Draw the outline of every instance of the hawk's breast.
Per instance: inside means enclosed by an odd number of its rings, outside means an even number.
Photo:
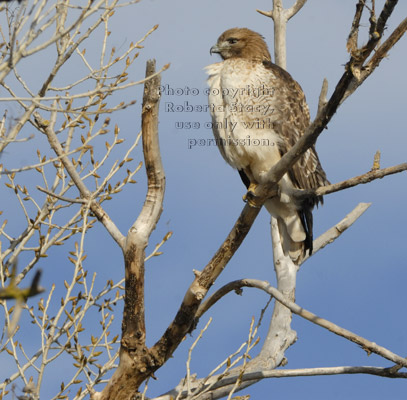
[[[269,170],[280,158],[279,145],[281,139],[274,129],[274,125],[278,120],[280,112],[278,102],[274,76],[261,63],[240,59],[230,59],[220,63],[211,65],[206,68],[209,75],[208,83],[210,87],[209,98],[209,105],[211,111],[214,135],[222,155],[231,166],[240,170],[250,169],[255,180],[261,181],[259,174]]]

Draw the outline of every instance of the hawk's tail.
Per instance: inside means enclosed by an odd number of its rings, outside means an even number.
[[[295,264],[299,264],[303,259],[308,250],[310,255],[312,251],[313,235],[312,230],[313,224],[313,220],[311,208],[306,208],[298,211],[292,208],[276,199],[271,199],[265,202],[265,206],[269,212],[271,214],[277,218],[282,247],[285,255],[289,255]]]
[[[316,204],[323,202],[322,197],[316,197],[311,195],[304,198],[298,205],[293,207],[286,203],[281,202],[279,198],[273,198],[266,201],[264,205],[271,215],[277,218],[281,241],[284,254],[289,255],[295,264],[300,264],[307,252],[311,255],[313,250],[313,219],[312,210]],[[238,170],[240,176],[247,189],[250,184],[250,180],[243,170]]]

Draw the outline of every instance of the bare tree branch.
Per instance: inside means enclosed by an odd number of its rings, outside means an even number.
[[[257,370],[244,373],[241,377],[241,388],[247,387],[263,379],[272,378],[280,378],[306,376],[345,375],[343,374],[369,374],[389,378],[398,378],[407,379],[407,373],[398,371],[392,367],[385,368],[369,366],[348,366],[326,367],[291,369],[286,369],[270,370],[264,369],[259,366]],[[194,396],[194,399],[204,400],[221,398],[229,392],[231,386],[234,385],[238,378],[237,374],[227,375],[229,376],[218,377],[214,377],[215,382],[209,381],[207,385],[211,384],[211,392],[201,395],[194,393],[200,386],[200,380],[195,380],[190,388]],[[170,400],[175,398],[182,399],[188,398],[188,393],[181,387],[151,400]],[[238,288],[238,284],[234,289]]]
[[[49,144],[56,154],[60,159],[68,173],[78,189],[82,198],[88,201],[90,208],[109,233],[119,246],[123,249],[125,238],[100,204],[93,199],[91,193],[76,170],[76,168],[65,154],[63,149],[53,129],[55,121],[53,117],[50,122],[43,119],[38,112],[34,112],[34,117],[39,130],[46,134]]]
[[[288,20],[289,20],[298,13],[305,4],[307,0],[297,0],[291,8],[285,9],[284,10],[282,0],[273,0],[273,9],[269,11],[263,11],[256,8],[256,11],[265,16],[272,18],[274,23],[274,42],[275,64],[285,69],[286,69],[286,28]]]
[[[351,53],[357,50],[358,46],[358,38],[359,32],[360,22],[362,15],[365,2],[365,0],[359,0],[358,4],[356,6],[356,11],[348,38],[347,45],[347,49],[349,53]]]
[[[55,157],[41,163],[31,165],[23,167],[10,170],[2,170],[2,168],[0,165],[0,175],[4,175],[23,172],[39,168],[59,160],[59,157]],[[84,150],[84,147],[79,147],[67,153],[65,153],[66,156],[71,155],[80,151]],[[20,141],[26,141],[31,139],[29,138],[25,139],[22,139],[14,141],[14,143]]]
[[[165,188],[165,176],[160,153],[158,135],[158,115],[160,94],[159,90],[161,78],[155,71],[155,60],[148,60],[146,68],[146,78],[153,76],[145,82],[142,113],[142,128],[143,148],[148,184],[148,189],[143,207],[137,219],[130,229],[127,236],[124,250],[125,266],[125,301],[122,328],[122,335],[119,366],[102,392],[93,394],[92,399],[108,399],[125,400],[135,395],[141,383],[159,367],[145,344],[146,336],[144,312],[144,295],[145,249],[148,244],[148,240],[158,221],[162,212]]]
[[[142,117],[142,129],[143,149],[148,185],[148,189],[143,207],[137,219],[128,232],[125,251],[126,273],[126,285],[125,308],[123,322],[123,333],[122,344],[129,352],[133,351],[139,346],[145,346],[144,296],[144,269],[145,249],[148,244],[148,240],[156,225],[162,212],[165,188],[165,178],[158,141],[158,111],[160,95],[159,90],[161,79],[160,75],[156,75],[153,79],[148,80],[145,84],[143,100]],[[155,74],[155,60],[147,61],[146,72],[147,78]]]
[[[333,243],[336,239],[358,219],[366,210],[370,207],[371,203],[360,203],[348,214],[338,223],[314,240],[313,245],[313,255],[319,251],[329,244]],[[310,256],[306,255],[302,261],[302,265]]]
[[[264,378],[283,377],[310,376],[336,375],[341,374],[368,374],[390,378],[407,378],[407,373],[395,373],[391,372],[391,368],[383,368],[371,366],[338,366],[336,367],[321,367],[315,368],[293,369],[284,369],[248,374],[243,374],[243,381],[252,377],[255,379],[259,379],[259,375],[263,375]]]
[[[324,78],[320,94],[319,99],[318,106],[317,115],[321,112],[326,105],[327,103],[327,97],[326,99],[328,88],[328,82],[326,78]]]
[[[373,352],[400,365],[407,366],[407,359],[403,358],[383,347],[349,331],[336,325],[331,322],[321,318],[306,310],[289,300],[278,290],[270,286],[268,282],[250,279],[244,279],[231,282],[221,288],[202,305],[200,315],[223,296],[232,291],[240,291],[242,287],[251,287],[260,289],[273,296],[276,300],[296,314],[322,327],[359,345],[368,353]],[[253,371],[253,368],[257,366],[257,372],[244,374],[243,382],[251,381],[256,381],[266,377],[300,376],[315,375],[323,375],[353,373],[370,373],[386,377],[399,378],[407,378],[407,373],[401,374],[390,368],[383,368],[371,369],[371,367],[338,367],[330,369],[319,369],[293,370],[286,372],[285,370],[269,371],[260,363],[258,358],[256,357],[251,364],[249,371]],[[220,379],[216,377],[212,378],[218,381],[212,388],[213,390],[233,384],[237,378],[236,374],[230,371],[228,377]]]
[[[355,91],[371,74],[374,70],[387,55],[390,50],[401,38],[405,34],[407,30],[407,18],[404,19],[385,41],[378,47],[367,64],[358,69],[354,67],[354,72],[355,76],[345,94],[341,102],[341,103]]]
[[[315,195],[320,196],[332,193],[362,184],[368,183],[376,179],[380,179],[385,176],[402,172],[407,170],[407,163],[403,163],[396,166],[386,168],[377,170],[372,170],[362,175],[340,182],[322,187],[318,188]]]
[[[284,11],[282,0],[273,0],[273,10],[269,12],[269,16],[273,19],[274,25],[274,46],[275,60],[275,64],[286,70],[286,34],[287,18]]]
[[[261,208],[254,208],[247,204],[238,219],[231,231],[211,260],[201,272],[197,271],[195,273],[196,277],[187,291],[176,316],[159,341],[151,348],[151,352],[161,365],[169,358],[187,333],[193,329],[197,310],[202,300],[211,286],[223,270],[238,248],[246,236],[259,212]]]
[[[290,8],[285,10],[285,14],[287,19],[287,21],[297,14],[302,8],[305,4],[307,0],[297,0],[294,5]]]
[[[259,363],[267,367],[267,369],[273,369],[284,363],[284,356],[285,352],[297,339],[297,334],[291,327],[291,323],[292,317],[291,310],[284,306],[280,303],[276,302],[274,306],[273,312],[268,331],[263,343],[260,353],[252,362],[249,368],[251,369],[253,364]],[[289,300],[294,301],[295,297],[296,282],[296,278],[299,266],[293,262],[289,254],[284,254],[277,219],[274,217],[271,218],[271,232],[273,251],[273,262],[277,280],[277,289]]]
[[[241,378],[242,382],[253,381],[258,381],[262,379],[273,378],[285,378],[289,377],[312,376],[342,375],[349,374],[367,374],[390,378],[400,378],[407,379],[407,373],[393,372],[392,373],[391,368],[385,368],[370,366],[338,366],[336,367],[322,367],[312,368],[290,369],[281,369],[268,371],[268,370],[246,373]],[[236,381],[236,377],[225,377],[214,388],[231,385]],[[152,400],[165,400],[165,397],[160,397]]]
[[[407,359],[399,356],[385,348],[358,335],[316,315],[302,308],[295,303],[289,300],[278,290],[270,286],[267,282],[254,280],[246,278],[245,283],[249,283],[251,287],[256,287],[266,292],[274,297],[278,301],[288,308],[294,313],[313,323],[318,325],[361,346],[363,350],[377,354],[399,365],[407,367]]]
[[[312,368],[290,369],[267,370],[245,373],[241,376],[242,386],[249,386],[250,383],[255,383],[262,379],[295,377],[306,376],[321,376],[336,375],[359,374],[366,374],[390,378],[407,378],[407,373],[393,372],[392,373],[391,368],[385,368],[370,366],[339,366],[335,367],[324,367]],[[217,399],[223,397],[219,392],[222,388],[226,388],[225,392],[227,393],[229,387],[235,383],[237,379],[236,376],[231,377],[225,377],[213,385],[213,389],[218,392],[215,397],[205,396],[198,396],[199,400]],[[157,397],[150,400],[171,400],[173,393]],[[181,392],[178,399],[183,399],[187,398],[186,392]]]
[[[319,196],[323,196],[353,187],[362,184],[369,183],[377,179],[380,179],[386,176],[402,172],[407,171],[407,163],[403,163],[395,166],[381,169],[376,168],[381,165],[375,162],[373,168],[365,174],[348,179],[337,183],[324,186],[318,188],[314,191],[314,195]],[[259,199],[268,198],[275,196],[275,190],[273,185],[260,185],[252,191],[256,199],[253,199],[254,204],[260,206],[264,203]],[[309,196],[309,192],[299,189],[298,190],[292,189],[292,195],[300,198]]]

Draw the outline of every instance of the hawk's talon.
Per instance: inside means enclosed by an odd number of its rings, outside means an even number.
[[[262,207],[258,206],[256,200],[255,202],[256,197],[254,196],[252,192],[247,192],[243,197],[244,202],[248,203],[252,208],[260,208]]]

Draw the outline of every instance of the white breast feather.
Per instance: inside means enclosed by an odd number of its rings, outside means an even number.
[[[209,75],[208,82],[210,89],[209,102],[212,118],[214,136],[223,157],[231,166],[240,170],[250,169],[252,177],[259,183],[263,181],[262,176],[267,173],[270,169],[281,157],[278,149],[279,137],[273,130],[273,123],[275,119],[273,104],[273,87],[265,87],[264,82],[270,82],[270,72],[265,69],[262,64],[253,64],[244,60],[227,61],[210,65],[205,69]]]

